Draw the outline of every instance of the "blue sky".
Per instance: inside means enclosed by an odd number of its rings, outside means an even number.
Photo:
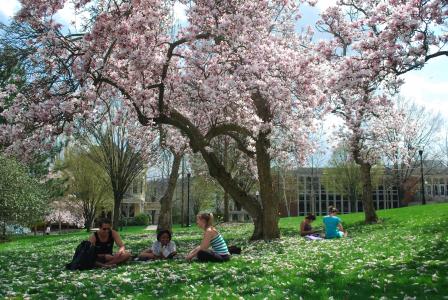
[[[413,71],[404,75],[405,83],[401,90],[401,95],[406,98],[426,107],[435,112],[439,112],[448,120],[448,57],[440,57],[429,62],[422,70]],[[303,6],[301,11],[303,18],[299,21],[298,26],[306,26],[314,23],[317,19],[321,10],[336,2],[334,0],[321,0],[316,7]],[[8,23],[10,18],[19,10],[20,6],[18,0],[1,0],[0,11],[0,21],[4,23]],[[63,10],[58,13],[58,18],[61,23],[67,25],[74,21],[77,23],[82,19],[79,15],[74,13],[73,8],[66,6]],[[185,22],[185,8],[178,4],[174,8],[177,17],[181,22]],[[323,38],[318,32],[316,38]]]

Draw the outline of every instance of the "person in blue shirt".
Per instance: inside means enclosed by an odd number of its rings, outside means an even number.
[[[342,225],[341,220],[337,215],[339,211],[338,210],[338,209],[332,206],[329,206],[328,211],[328,215],[323,218],[323,221],[325,229],[325,238],[328,239],[347,237],[347,231],[345,231]]]

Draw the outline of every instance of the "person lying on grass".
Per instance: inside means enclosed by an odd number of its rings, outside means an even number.
[[[329,206],[328,211],[328,215],[323,218],[323,221],[325,229],[325,238],[327,239],[338,238],[346,237],[347,233],[344,229],[342,225],[341,220],[337,215],[339,211],[338,210],[338,209],[332,206]]]
[[[198,261],[209,262],[221,262],[228,261],[231,257],[226,243],[222,236],[216,229],[213,225],[213,215],[210,213],[204,213],[197,215],[196,222],[199,227],[203,229],[204,232],[203,237],[201,244],[192,250],[185,258],[190,261],[197,256]],[[208,250],[211,245],[212,250]]]
[[[316,218],[314,214],[308,214],[300,224],[300,235],[304,237],[308,235],[311,235],[320,236],[318,232],[320,232],[318,230],[314,230],[311,225],[313,221],[315,221]]]
[[[130,253],[125,250],[125,246],[121,239],[119,235],[116,231],[112,229],[110,220],[105,219],[100,221],[99,226],[99,231],[94,233],[89,239],[93,246],[95,246],[96,258],[96,266],[103,267],[113,267],[118,264],[123,263],[130,259],[131,256]],[[119,249],[117,253],[113,254],[113,248],[114,242],[118,245]]]
[[[171,241],[172,235],[169,230],[162,230],[157,233],[157,241],[154,242],[151,248],[147,250],[140,253],[136,260],[139,261],[143,261],[151,259],[168,259],[173,258],[176,254],[176,247],[175,242]]]

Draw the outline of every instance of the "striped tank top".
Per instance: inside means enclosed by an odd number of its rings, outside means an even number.
[[[221,255],[228,255],[230,254],[226,243],[221,234],[218,233],[210,242],[212,248],[215,253]]]

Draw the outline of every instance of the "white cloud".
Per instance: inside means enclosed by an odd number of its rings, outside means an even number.
[[[79,27],[83,22],[84,18],[87,18],[89,15],[89,13],[85,11],[83,12],[77,12],[74,7],[74,4],[70,1],[68,1],[61,10],[57,12],[55,16],[59,22],[60,22],[67,26],[71,29]]]
[[[20,8],[20,2],[19,4],[18,0],[2,0],[2,2],[0,6],[0,12],[6,16],[11,18],[12,17],[17,13]]]
[[[175,19],[176,19],[181,22],[186,22],[187,20],[186,12],[187,6],[177,1],[176,1],[173,8],[174,14]]]
[[[318,0],[316,6],[322,11],[331,6],[336,5],[336,0]]]
[[[436,113],[440,112],[445,118],[448,118],[448,80],[437,79],[431,76],[427,76],[423,73],[416,72],[412,72],[404,75],[405,83],[401,89],[400,93],[403,97],[429,109]]]

